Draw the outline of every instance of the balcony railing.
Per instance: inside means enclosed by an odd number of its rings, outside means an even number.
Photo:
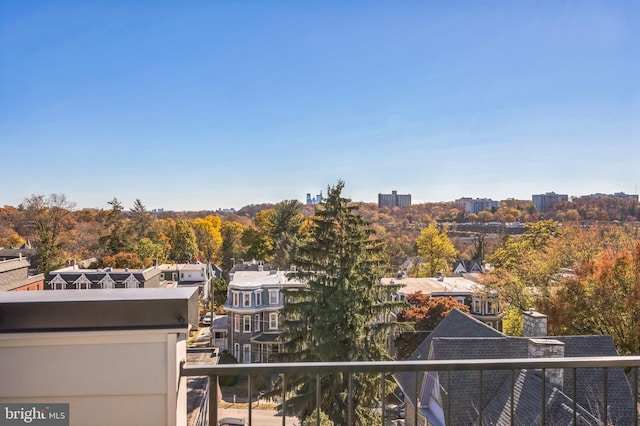
[[[625,368],[629,373],[634,412],[633,425],[638,426],[639,419],[638,382],[638,371],[640,367],[640,355],[629,357],[597,357],[494,359],[474,359],[434,361],[349,362],[321,363],[291,363],[199,365],[184,364],[181,369],[182,376],[209,376],[208,410],[210,426],[217,426],[218,416],[218,389],[216,385],[218,376],[236,375],[248,377],[248,394],[250,402],[252,393],[251,377],[277,375],[281,376],[286,387],[287,377],[303,374],[317,376],[316,399],[319,403],[320,381],[323,374],[340,373],[348,374],[350,386],[354,374],[380,374],[382,386],[381,405],[386,408],[385,375],[406,372],[415,372],[415,386],[417,390],[419,374],[427,372],[448,372],[447,378],[450,378],[452,372],[469,371],[479,371],[480,400],[482,400],[482,371],[509,370],[514,374],[517,370],[541,370],[543,378],[547,369],[564,369],[572,372],[574,386],[572,398],[573,425],[577,425],[579,419],[576,390],[576,369],[602,369],[604,420],[609,417],[607,412],[610,396],[608,390],[609,379],[608,368]],[[546,386],[541,386],[540,402],[541,424],[545,423],[546,397]],[[354,425],[354,411],[351,385],[348,391],[348,425]],[[451,412],[450,395],[447,391],[447,402],[446,423],[450,425]],[[252,424],[252,404],[247,405],[247,420]],[[413,424],[418,425],[418,410],[412,410]],[[512,409],[510,421],[511,425],[519,423]],[[285,411],[282,416],[282,425],[285,425],[286,417],[296,415]],[[282,392],[282,406],[286,407],[287,392]],[[381,409],[382,425],[386,424],[385,409]],[[414,407],[419,407],[419,392],[416,392],[416,399],[413,403]],[[320,424],[320,406],[316,411],[317,424]],[[514,387],[512,379],[511,394],[511,401],[514,401]],[[482,419],[482,404],[479,402],[479,419]]]

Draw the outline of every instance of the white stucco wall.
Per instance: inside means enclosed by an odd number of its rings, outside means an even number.
[[[179,363],[186,358],[186,345],[184,334],[173,330],[130,330],[118,331],[2,334],[0,338],[0,402],[70,403],[70,425],[186,425],[186,380],[179,377]]]

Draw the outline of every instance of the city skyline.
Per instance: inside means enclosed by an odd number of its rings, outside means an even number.
[[[571,196],[616,192],[637,193],[640,125],[640,35],[634,24],[640,10],[637,2],[549,1],[508,4],[496,1],[451,5],[445,2],[358,3],[209,3],[28,2],[9,1],[0,5],[0,156],[6,183],[0,186],[0,205],[16,205],[32,194],[63,193],[80,208],[109,208],[107,202],[116,196],[128,209],[138,197],[149,209],[184,210],[215,210],[298,198],[303,204],[307,193],[315,194],[342,179],[346,182],[344,193],[355,201],[375,202],[378,193],[412,194],[413,203],[452,201],[462,197],[531,199],[531,195],[553,191]]]

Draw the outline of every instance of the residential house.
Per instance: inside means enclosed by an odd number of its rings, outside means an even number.
[[[75,265],[52,271],[47,275],[45,286],[45,290],[89,289],[132,288],[151,288],[160,286],[160,277],[161,273],[160,269],[156,266],[144,269],[122,268],[117,269],[109,267],[102,269],[83,269]]]
[[[220,268],[215,265],[198,262],[197,263],[177,264],[163,264],[159,266],[161,273],[160,280],[167,286],[187,286],[198,287],[200,295],[204,299],[209,299],[209,282],[214,278],[221,278],[222,272]]]
[[[213,318],[211,326],[212,346],[220,349],[221,350],[228,350],[228,315],[217,315]]]
[[[25,258],[20,253],[18,257],[0,261],[0,291],[19,291],[40,290],[44,290],[44,274],[30,276],[30,262]]]
[[[284,305],[284,296],[282,292],[284,289],[303,288],[303,284],[298,281],[289,278],[287,272],[276,270],[259,270],[253,271],[237,271],[230,273],[230,277],[227,300],[224,307],[228,315],[228,342],[229,348],[236,359],[241,363],[260,362],[269,362],[271,353],[280,351],[281,342],[279,338],[281,333],[280,311]]]
[[[419,425],[511,425],[511,411],[518,424],[572,424],[574,412],[573,394],[577,395],[575,415],[581,425],[602,425],[603,413],[608,412],[608,424],[623,425],[633,424],[634,406],[631,389],[622,368],[608,368],[606,385],[602,369],[583,368],[576,371],[575,384],[573,370],[549,369],[544,372],[533,370],[514,370],[513,377],[510,370],[484,371],[481,381],[479,371],[441,372],[420,372],[417,379],[415,373],[398,373],[395,377],[403,393],[406,406],[406,425],[412,425],[417,404]],[[436,360],[616,356],[617,352],[611,337],[607,335],[591,336],[561,336],[549,338],[546,334],[546,316],[533,311],[525,313],[525,337],[510,337],[458,310],[453,310],[422,343],[411,356],[410,360]],[[541,418],[541,397],[544,388],[545,396],[545,419]],[[607,409],[603,406],[605,391],[609,395]]]
[[[462,276],[463,274],[474,273],[484,273],[484,270],[480,262],[473,260],[459,260],[454,263],[453,269],[453,276]]]
[[[397,292],[397,300],[405,300],[408,295],[419,291],[431,297],[451,297],[469,307],[472,316],[485,324],[498,330],[502,330],[502,318],[505,314],[502,310],[497,292],[487,290],[483,285],[462,277],[411,278],[406,278],[402,273],[395,278],[382,278],[382,284],[398,284],[402,286]]]
[[[35,275],[38,267],[37,251],[34,247],[33,249],[28,241],[27,243],[18,248],[0,248],[0,261],[8,260],[13,259],[24,258],[28,260],[30,264],[29,271],[29,275]]]

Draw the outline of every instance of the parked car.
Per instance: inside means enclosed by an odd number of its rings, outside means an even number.
[[[211,325],[212,321],[212,316],[211,312],[207,312],[204,316],[202,321],[204,325]]]
[[[218,426],[246,426],[247,424],[246,420],[239,418],[233,418],[227,417],[229,418],[224,418],[219,420],[218,422]]]

